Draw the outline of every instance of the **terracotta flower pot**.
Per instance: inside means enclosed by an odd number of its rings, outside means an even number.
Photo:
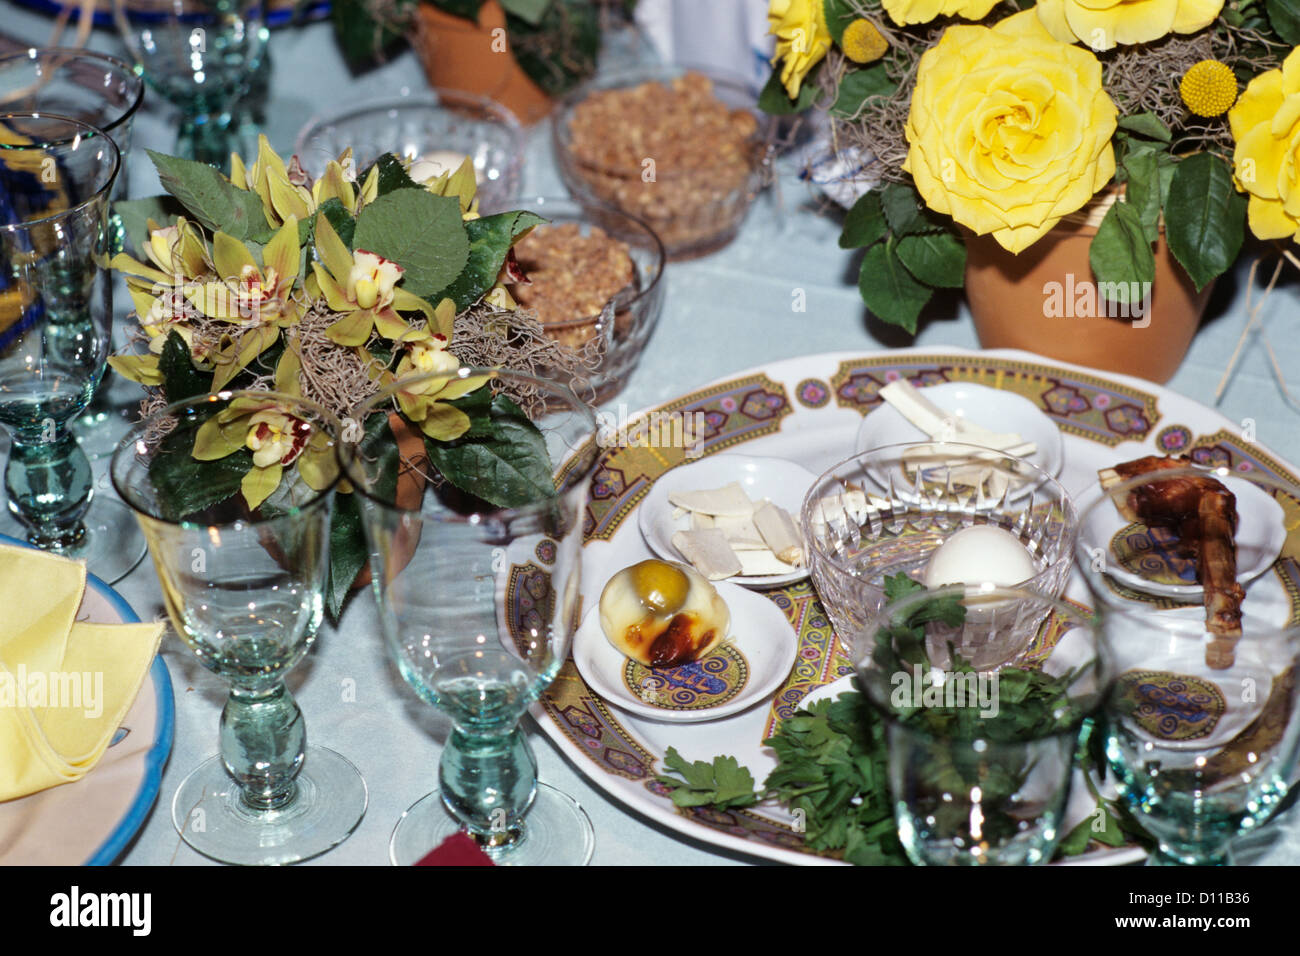
[[[401,460],[394,501],[398,507],[409,510],[419,509],[426,484],[426,478],[430,465],[425,447],[423,434],[395,412],[389,412],[389,425],[397,443]],[[420,525],[416,523],[399,531],[393,541],[393,551],[402,557],[393,565],[398,569],[406,566],[419,543]],[[371,583],[371,569],[368,562],[361,569],[352,585],[353,590],[365,587]]]
[[[1165,383],[1173,376],[1186,354],[1204,311],[1214,283],[1199,292],[1170,252],[1162,232],[1155,251],[1156,275],[1151,291],[1134,309],[1106,299],[1093,277],[1089,263],[1089,243],[1114,196],[1109,196],[1066,220],[1017,256],[1005,250],[990,236],[968,236],[965,291],[982,348],[1018,348],[1065,361]]]
[[[477,24],[422,2],[416,5],[415,35],[412,39],[431,86],[459,90],[485,96],[507,107],[525,124],[531,124],[546,117],[552,108],[552,100],[518,65],[508,47],[505,13],[496,0],[487,0],[480,9]]]

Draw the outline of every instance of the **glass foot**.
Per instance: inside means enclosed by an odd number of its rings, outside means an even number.
[[[202,854],[222,862],[244,865],[285,865],[318,856],[343,842],[355,829],[365,814],[368,800],[366,784],[354,764],[335,752],[321,747],[307,747],[303,769],[296,780],[297,796],[285,809],[261,812],[243,805],[238,786],[228,774],[219,756],[208,759],[189,775],[178,788],[172,806],[173,823],[185,842]]]
[[[44,549],[75,560],[85,561],[89,572],[107,584],[112,585],[130,573],[146,554],[146,544],[134,515],[127,506],[112,498],[97,493],[83,521],[86,531],[78,544],[64,549],[48,548]],[[6,511],[0,519],[0,533],[33,544],[24,525],[10,512]]]
[[[590,861],[594,848],[594,830],[586,813],[577,802],[567,795],[544,783],[538,783],[535,798],[525,817],[525,828],[513,843],[496,847],[482,847],[496,865],[523,866],[584,866]],[[395,866],[412,866],[462,827],[443,805],[440,791],[434,791],[413,805],[403,814],[394,831],[390,843],[390,859]]]

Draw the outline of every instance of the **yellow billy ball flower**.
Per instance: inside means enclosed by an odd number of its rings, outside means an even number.
[[[871,63],[881,58],[888,49],[889,44],[876,26],[869,20],[862,18],[852,21],[845,30],[842,37],[842,49],[849,59],[860,64]]]
[[[1207,59],[1193,65],[1183,77],[1180,84],[1180,95],[1187,108],[1195,115],[1208,118],[1222,115],[1233,105],[1237,96],[1237,81],[1232,69],[1222,62]]]

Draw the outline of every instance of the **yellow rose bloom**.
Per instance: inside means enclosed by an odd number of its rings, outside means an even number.
[[[823,0],[771,0],[768,13],[769,33],[777,38],[772,64],[782,63],[780,80],[792,100],[797,99],[803,81],[811,69],[824,58],[833,41],[824,18]]]
[[[1300,227],[1300,169],[1295,161],[1300,149],[1300,47],[1286,57],[1281,68],[1269,71],[1254,78],[1228,114],[1231,131],[1236,144],[1234,155],[1234,178],[1237,188],[1248,195],[1248,222],[1253,233],[1261,239],[1296,237]]]
[[[982,235],[991,234],[1005,248],[1017,254],[1050,230],[1062,217],[1084,206],[1116,173],[1111,140],[1117,121],[1117,109],[1103,88],[1101,64],[1091,52],[1052,39],[1028,9],[993,26],[949,26],[936,46],[922,55],[906,128],[909,152],[904,165],[928,206]]]
[[[1214,21],[1222,10],[1224,0],[1038,0],[1035,9],[1041,22],[1056,39],[1067,43],[1080,42],[1097,51],[1109,50],[1116,46],[1150,42],[1171,33],[1187,34],[1199,31]]]
[[[986,16],[999,0],[883,0],[883,7],[895,24],[902,26],[927,23],[940,16],[957,16],[971,20],[979,20]]]

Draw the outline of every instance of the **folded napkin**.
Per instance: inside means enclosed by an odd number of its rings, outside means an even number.
[[[415,866],[445,866],[454,867],[477,866],[494,866],[490,857],[482,851],[474,840],[462,831],[447,838],[438,846],[417,862]]]
[[[86,584],[86,572],[83,564],[31,549],[0,545],[0,802],[80,779],[97,764],[140,690],[160,643],[164,624],[94,624],[76,621]]]

